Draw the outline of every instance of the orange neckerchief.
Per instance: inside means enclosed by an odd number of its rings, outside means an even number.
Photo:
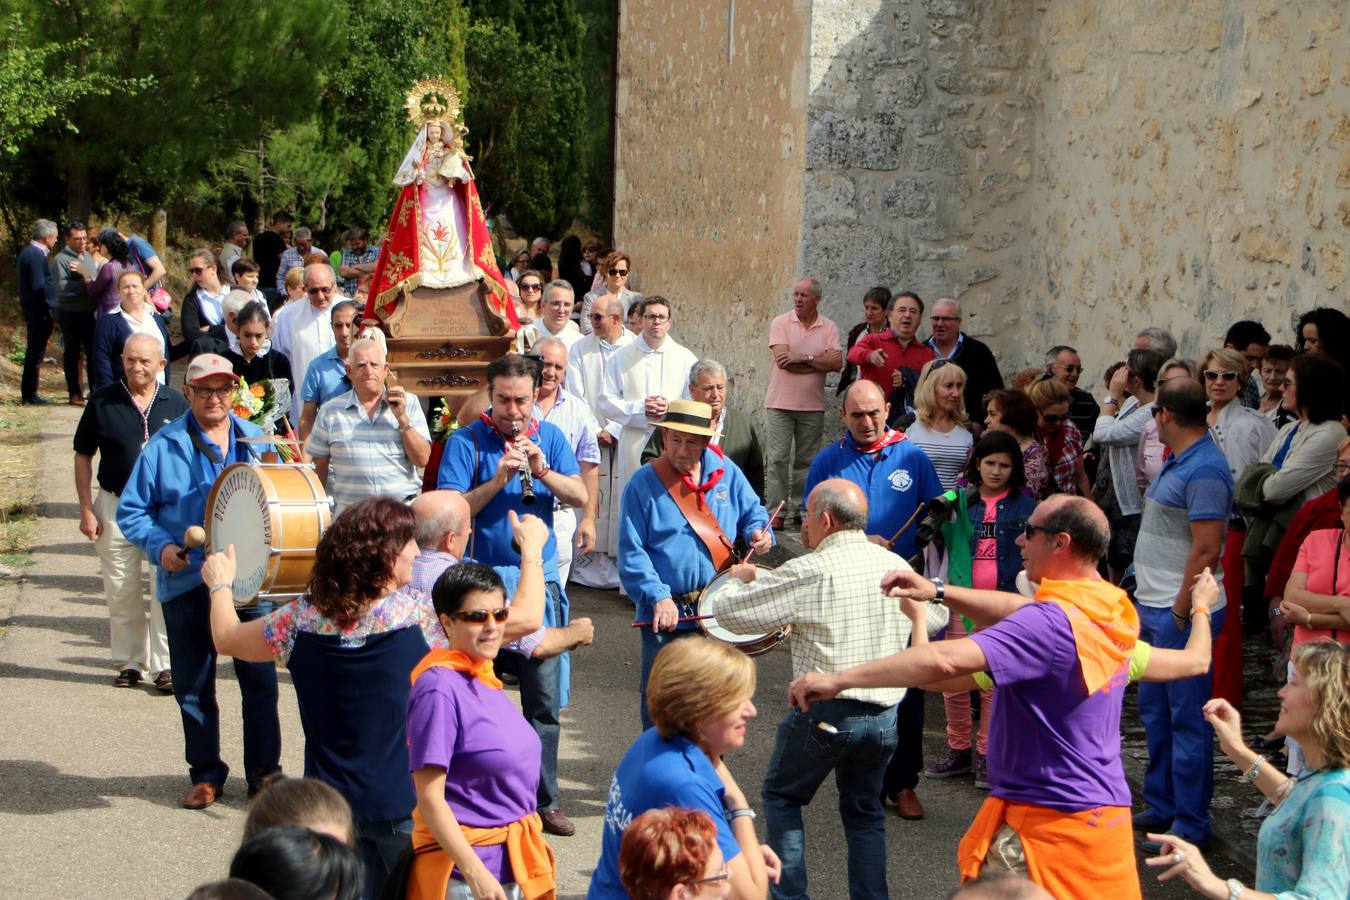
[[[1096,579],[1078,579],[1071,581],[1058,581],[1047,579],[1041,581],[1034,600],[1041,602],[1053,602],[1064,610],[1072,628],[1077,654],[1088,694],[1092,694],[1113,678],[1132,653],[1139,634],[1139,621],[1137,613],[1124,591],[1104,580]]]
[[[556,895],[556,856],[543,836],[541,819],[537,812],[531,812],[515,822],[495,827],[476,827],[460,824],[461,830],[471,846],[505,845],[514,880],[528,900],[552,900]],[[412,840],[414,855],[409,877],[407,897],[411,900],[438,900],[445,897],[448,884],[455,867],[454,862],[438,843],[418,810],[414,810],[414,829]]]
[[[1057,897],[1090,896],[1104,900],[1139,900],[1141,892],[1135,857],[1129,808],[1103,806],[1072,813],[988,797],[958,846],[958,862],[963,882],[978,877],[996,835],[1005,822],[1018,834],[1023,846],[1029,878]]]
[[[491,688],[502,689],[504,684],[494,674],[492,659],[483,659],[477,662],[461,651],[440,648],[432,650],[416,665],[411,674],[411,682],[415,683],[420,676],[430,668],[442,667],[469,674]]]

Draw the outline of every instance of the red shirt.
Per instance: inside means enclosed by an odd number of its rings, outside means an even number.
[[[935,351],[914,338],[907,347],[902,347],[899,340],[890,329],[879,333],[862,335],[848,353],[848,361],[858,367],[860,377],[872,381],[881,387],[885,396],[891,396],[893,373],[902,367],[920,371],[924,364],[936,358]],[[885,362],[880,366],[872,365],[867,358],[871,353],[880,348],[885,355]]]

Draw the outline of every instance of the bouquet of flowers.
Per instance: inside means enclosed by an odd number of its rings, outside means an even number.
[[[433,407],[430,425],[432,441],[442,443],[448,441],[453,432],[460,427],[458,420],[450,408],[446,398],[440,397],[437,405]]]
[[[277,435],[279,425],[285,429],[282,436],[294,442],[295,438],[286,415],[291,399],[288,379],[266,379],[251,385],[245,379],[241,378],[230,400],[232,414],[258,425],[266,435]],[[274,446],[284,462],[293,462],[299,455],[292,444],[279,441]]]

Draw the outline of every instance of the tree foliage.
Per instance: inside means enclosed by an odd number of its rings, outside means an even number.
[[[0,66],[0,154],[15,153],[0,170],[0,206],[44,214],[145,213],[162,205],[209,211],[208,218],[261,221],[279,208],[293,209],[302,222],[331,233],[353,224],[382,228],[395,194],[391,179],[414,134],[402,107],[407,88],[423,76],[446,75],[460,87],[474,168],[484,200],[528,232],[559,233],[578,213],[598,224],[606,215],[603,186],[608,183],[608,62],[601,80],[587,75],[604,43],[586,44],[589,27],[608,24],[609,0],[470,0],[292,0],[241,7],[218,0],[103,0],[0,0],[0,17],[13,16]]]

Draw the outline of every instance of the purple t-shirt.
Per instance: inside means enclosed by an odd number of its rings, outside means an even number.
[[[445,797],[459,824],[477,827],[494,827],[509,824],[536,810],[541,754],[540,738],[503,690],[491,688],[467,674],[441,667],[426,670],[413,685],[408,700],[408,732],[410,771],[433,765],[447,771]],[[502,882],[514,881],[504,844],[473,848],[495,878]]]
[[[985,655],[997,686],[988,739],[989,770],[993,797],[1072,813],[1101,806],[1130,806],[1131,800],[1120,757],[1120,723],[1128,660],[1102,689],[1087,697],[1069,621],[1062,609],[1048,601],[1028,604],[994,626],[971,635]]]

